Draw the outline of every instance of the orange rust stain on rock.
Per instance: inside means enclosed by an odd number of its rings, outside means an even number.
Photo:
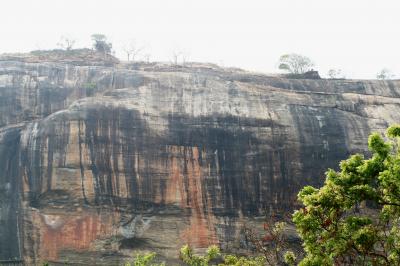
[[[183,208],[189,208],[191,212],[189,219],[189,225],[181,234],[181,238],[183,242],[199,247],[205,247],[218,242],[213,224],[214,217],[212,215],[211,211],[210,201],[207,197],[207,193],[204,193],[202,185],[202,169],[199,163],[199,151],[197,147],[191,147],[169,146],[168,151],[171,156],[169,161],[170,173],[168,180],[165,198],[165,203],[178,203]]]
[[[90,249],[91,244],[95,239],[110,237],[116,233],[116,229],[113,225],[113,215],[108,214],[101,215],[90,213],[83,213],[49,215],[39,214],[37,213],[33,215],[33,219],[38,219],[40,234],[40,245],[39,255],[42,260],[58,260],[59,252],[68,249],[78,251],[82,251]]]
[[[175,146],[167,146],[167,152],[171,155],[168,161],[167,166],[170,174],[169,174],[167,182],[165,195],[163,195],[164,199],[160,200],[167,204],[172,204],[179,203],[180,207],[184,208],[189,207],[186,200],[184,200],[187,196],[184,189],[183,178],[181,171],[181,165],[182,161],[181,148],[183,147]]]

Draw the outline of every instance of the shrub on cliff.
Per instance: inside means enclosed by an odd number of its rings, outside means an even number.
[[[309,186],[303,187],[298,196],[304,207],[296,211],[292,217],[302,240],[306,255],[299,265],[400,265],[400,154],[399,150],[400,136],[400,126],[392,126],[387,131],[388,140],[384,140],[380,134],[372,134],[369,138],[368,146],[373,155],[369,160],[358,154],[354,155],[340,163],[340,171],[327,170],[325,184],[319,189]]]
[[[182,261],[186,264],[190,266],[206,266],[210,265],[227,266],[264,266],[266,262],[265,258],[263,256],[255,257],[241,257],[234,255],[229,254],[222,256],[220,250],[217,246],[210,246],[207,250],[206,254],[202,256],[203,255],[196,255],[193,251],[190,246],[186,245],[181,248],[180,253],[180,257]],[[219,259],[222,262],[215,262]]]
[[[206,254],[203,256],[198,255],[194,254],[193,250],[192,249],[189,245],[186,245],[181,248],[180,253],[180,257],[182,261],[191,266],[205,266],[209,265],[210,260],[211,260],[215,259],[221,255],[219,248],[216,246],[210,246],[207,250]]]
[[[145,254],[139,254],[135,257],[134,261],[125,263],[125,266],[165,266],[165,264],[163,263],[158,264],[153,262],[156,256],[156,253],[152,252]]]

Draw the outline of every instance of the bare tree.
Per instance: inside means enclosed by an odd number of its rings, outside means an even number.
[[[182,59],[182,64],[185,65],[186,65],[186,64],[189,60],[190,56],[188,52],[186,51],[182,51],[182,57],[181,55]]]
[[[176,48],[175,47],[172,51],[172,62],[174,65],[178,65],[180,62],[183,66],[188,61],[189,57],[189,53],[186,51],[182,49]]]
[[[296,257],[300,258],[304,255],[300,244],[289,240],[289,228],[294,226],[291,221],[291,217],[287,215],[272,215],[267,217],[263,225],[263,230],[259,231],[253,226],[245,225],[243,228],[247,242],[253,246],[257,252],[262,253],[266,260],[266,265],[284,265],[285,258],[285,254],[289,252],[295,255],[293,260],[296,260]]]
[[[75,39],[70,38],[63,36],[62,36],[57,44],[60,48],[68,51],[72,50],[73,47],[76,41]]]
[[[328,75],[330,79],[344,79],[345,77],[345,76],[342,71],[341,69],[331,69],[328,71]]]
[[[394,76],[389,69],[385,68],[384,68],[379,72],[377,73],[376,78],[381,80],[385,80],[392,79]]]
[[[301,55],[293,53],[291,54],[286,54],[281,56],[279,60],[279,69],[281,69],[287,71],[292,74],[302,74],[310,70],[314,65],[312,61],[308,57]]]
[[[42,50],[42,44],[37,42],[35,44],[35,49],[38,50]]]
[[[179,59],[182,55],[182,51],[179,49],[175,48],[174,50],[173,48],[172,55],[172,61],[174,65],[178,65]]]
[[[151,54],[150,53],[146,53],[146,55],[145,53],[143,57],[145,62],[147,63],[151,62],[150,61]]]
[[[124,49],[123,50],[127,56],[127,61],[130,61],[130,58],[133,62],[137,56],[142,52],[144,48],[143,46],[139,46],[135,41],[136,40],[131,40],[128,44],[124,45],[122,49]]]

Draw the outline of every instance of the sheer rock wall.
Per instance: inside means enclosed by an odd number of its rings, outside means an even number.
[[[276,210],[291,210],[297,206],[296,195],[299,189],[307,184],[318,186],[322,183],[323,172],[354,152],[366,152],[366,140],[371,131],[382,131],[390,124],[400,121],[400,81],[316,80],[288,79],[205,65],[178,67],[155,64],[140,65],[86,66],[52,62],[29,62],[7,59],[0,62],[0,259],[21,258],[30,265],[42,261],[117,264],[132,254],[132,250],[153,250],[169,259],[177,258],[177,249],[186,242],[200,248],[216,243],[229,250],[242,246],[241,224]]]

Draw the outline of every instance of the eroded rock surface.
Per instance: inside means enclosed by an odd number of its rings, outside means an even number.
[[[290,211],[297,206],[296,193],[306,184],[320,186],[323,172],[351,153],[366,152],[366,142],[370,131],[382,131],[390,124],[400,121],[400,81],[316,80],[290,79],[256,74],[204,64],[182,67],[173,67],[161,64],[117,64],[113,66],[75,65],[70,62],[35,62],[7,57],[0,62],[0,259],[22,258],[30,265],[41,261],[108,264],[119,264],[134,251],[153,250],[170,260],[176,259],[178,248],[186,242],[200,248],[216,243],[227,249],[239,248],[243,243],[240,232],[241,223],[277,209]]]

